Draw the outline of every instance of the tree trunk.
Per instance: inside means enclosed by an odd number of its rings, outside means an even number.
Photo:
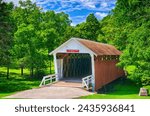
[[[9,79],[9,66],[7,66],[7,79]]]
[[[34,69],[33,66],[30,71],[30,77],[33,77],[33,73]]]
[[[39,68],[37,66],[36,71],[36,76],[38,79],[39,75]]]
[[[51,62],[51,57],[50,60],[50,75],[52,73]]]
[[[21,76],[23,76],[23,67],[21,67]]]

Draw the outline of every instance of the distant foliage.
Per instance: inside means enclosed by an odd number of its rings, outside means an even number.
[[[19,2],[19,6],[14,7],[12,3],[6,3],[0,0],[0,66],[4,65],[8,67],[7,73],[9,73],[9,64],[17,65],[22,68],[26,67],[30,69],[32,74],[34,69],[40,72],[42,68],[47,67],[52,64],[48,61],[53,60],[49,57],[48,53],[72,37],[77,37],[91,40],[106,43],[111,44],[115,46],[123,52],[120,58],[120,62],[117,66],[124,68],[128,73],[128,77],[138,83],[144,85],[150,84],[150,0],[117,0],[115,8],[110,12],[108,16],[99,21],[93,14],[89,14],[84,22],[75,26],[71,26],[71,21],[68,15],[63,12],[57,13],[53,11],[49,11],[43,12],[42,9],[37,6],[36,3],[33,3],[29,0]],[[130,71],[130,67],[134,67],[134,70]]]
[[[99,34],[100,30],[100,24],[96,17],[95,18],[94,14],[89,14],[87,18],[86,17],[86,22],[84,22],[80,24],[78,24],[75,28],[76,33],[75,34],[76,37],[87,39],[95,41],[97,41],[97,38]]]
[[[13,42],[13,29],[14,31],[13,21],[11,16],[11,12],[13,8],[13,4],[11,3],[6,3],[1,0],[0,1],[0,65],[4,65],[6,66],[10,64],[11,60],[11,49]]]
[[[118,0],[116,4],[116,6],[113,10],[111,15],[106,17],[101,21],[102,25],[102,30],[104,33],[104,37],[108,43],[112,43],[113,44],[119,49],[123,51],[123,53],[121,56],[120,60],[121,62],[117,65],[125,69],[127,69],[127,67],[132,66],[136,67],[132,74],[128,75],[128,77],[140,84],[146,85],[150,84],[150,1],[148,0]],[[107,38],[109,37],[110,39]]]
[[[71,21],[70,20],[68,15],[62,12],[58,13],[56,13],[53,11],[49,11],[43,12],[41,8],[36,5],[36,3],[34,3],[29,0],[23,1],[19,1],[19,5],[15,7],[14,8],[12,3],[7,4],[9,3],[2,2],[2,0],[0,0],[0,54],[0,66],[3,64],[10,64],[10,60],[13,62],[14,66],[17,65],[23,70],[25,67],[30,69],[31,71],[31,76],[33,76],[34,68],[36,72],[40,72],[42,68],[47,67],[49,66],[52,59],[49,57],[48,53],[54,49],[59,45],[66,40],[66,34],[65,34],[70,26]]]

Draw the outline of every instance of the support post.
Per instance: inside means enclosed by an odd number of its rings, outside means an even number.
[[[53,53],[54,61],[55,73],[56,75],[57,73],[56,77],[56,81],[58,81],[58,72],[57,63],[56,52],[54,55]]]
[[[90,54],[91,58],[92,71],[92,79],[93,77],[92,82],[92,90],[94,93],[95,89],[95,69],[94,58],[94,54]]]

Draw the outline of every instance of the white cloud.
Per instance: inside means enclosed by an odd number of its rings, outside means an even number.
[[[75,25],[84,21],[85,21],[86,17],[87,16],[78,16],[82,14],[84,15],[88,15],[90,13],[94,13],[95,15],[98,19],[102,19],[103,17],[107,16],[107,14],[113,7],[114,9],[114,5],[116,2],[116,0],[33,0],[31,1],[36,2],[37,5],[43,8],[43,11],[46,11],[50,9],[51,10],[55,10],[56,14],[58,12],[62,12],[62,11],[68,14],[74,13],[73,11],[77,11],[78,12],[74,12],[76,13],[71,15],[73,17],[70,17],[73,22],[72,25]],[[14,5],[18,5],[18,1],[20,0],[3,0],[8,2],[12,1],[16,4]],[[80,14],[80,10],[82,12],[83,8],[84,9],[83,13]],[[86,9],[87,11],[84,14],[84,12]]]
[[[107,13],[96,12],[95,15],[98,19],[102,19],[102,18],[107,16],[109,14]]]
[[[7,3],[12,2],[14,3],[14,5],[18,6],[20,0],[4,0],[4,2],[9,2]],[[36,0],[31,0],[32,2],[36,2]],[[26,0],[21,0],[24,1]]]
[[[71,25],[71,26],[75,26],[78,25],[72,22]]]
[[[70,17],[71,21],[72,19],[76,21],[74,22],[72,22],[71,25],[74,26],[80,23],[85,22],[87,16],[82,16],[84,15],[80,16],[76,16]]]
[[[93,2],[83,2],[83,6],[90,8],[93,8],[91,9],[96,8],[95,3]]]
[[[114,1],[116,0],[36,0],[37,5],[39,6],[43,6],[43,7],[45,10],[49,8],[54,8],[54,6],[60,6],[56,9],[54,10],[57,12],[62,12],[60,11],[68,12],[72,12],[72,11],[85,9],[92,10],[97,12],[99,11],[103,12],[105,11],[109,11],[113,8],[110,8],[110,4],[114,4],[115,3]],[[47,3],[51,3],[51,5],[50,5]],[[99,6],[96,5],[100,4],[99,5]]]
[[[108,6],[107,2],[102,2],[101,5],[103,7],[107,7]]]
[[[16,5],[18,5],[19,0],[4,0],[4,2],[12,2]]]
[[[49,3],[49,0],[44,0],[42,1],[37,1],[36,3],[40,5],[44,5]]]

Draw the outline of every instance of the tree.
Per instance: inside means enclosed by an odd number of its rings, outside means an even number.
[[[77,25],[75,29],[77,33],[76,34],[77,37],[83,38],[91,40],[97,41],[97,38],[100,32],[100,26],[99,22],[95,16],[93,15],[95,14],[88,14],[90,15],[86,18],[86,22],[84,22],[80,24]]]
[[[45,66],[44,58],[44,49],[41,48],[44,46],[41,46],[43,41],[43,40],[40,39],[38,35],[39,31],[39,25],[41,22],[41,15],[40,8],[36,6],[37,5],[29,0],[26,1],[20,1],[20,6],[15,8],[15,9],[13,12],[13,16],[16,22],[17,28],[17,30],[14,35],[15,37],[15,44],[14,48],[16,55],[16,56],[20,62],[20,65],[23,70],[24,65],[25,66],[29,68],[30,68],[30,74],[32,78],[33,76],[33,74],[34,68],[38,68],[37,69],[42,67]],[[25,63],[27,64],[24,64]]]
[[[149,74],[150,67],[149,63],[150,53],[149,55],[150,47],[149,49],[150,43],[150,34],[149,36],[150,30],[150,21],[149,23],[150,17],[150,1],[148,0],[117,0],[115,8],[113,9],[109,15],[102,20],[100,21],[101,27],[103,34],[98,37],[98,40],[101,41],[115,45],[119,50],[123,51],[123,53],[120,58],[120,62],[118,65],[126,70],[132,67],[132,73],[128,73],[128,77],[133,80],[139,84],[150,84],[150,72]]]
[[[40,28],[41,26],[39,33],[39,39],[43,40],[42,41],[41,43],[43,43],[42,48],[45,49],[45,57],[47,62],[49,61],[50,70],[50,74],[52,72],[51,69],[51,65],[52,59],[50,55],[49,57],[49,53],[55,48],[59,41],[58,39],[59,39],[58,35],[59,36],[57,31],[56,28],[55,23],[56,25],[55,18],[56,15],[54,11],[48,11],[44,13],[42,13],[42,20],[43,20],[40,24]]]
[[[51,72],[51,64],[52,60],[51,56],[48,55],[48,53],[55,49],[55,48],[61,44],[66,40],[66,35],[67,35],[66,31],[70,25],[71,20],[70,22],[68,15],[62,12],[60,13],[56,13],[53,11],[45,11],[47,12],[42,12],[42,21],[40,25],[41,28],[40,29],[39,38],[43,39],[44,44],[43,48],[45,48],[47,52],[46,52],[48,57],[46,57],[48,61],[49,59],[50,69],[50,74]]]
[[[16,56],[19,62],[22,69],[25,66],[31,69],[31,75],[33,78],[33,72],[35,68],[37,71],[41,68],[48,66],[48,62],[50,62],[50,69],[51,67],[51,59],[48,54],[51,51],[61,43],[64,39],[65,33],[68,26],[70,26],[70,21],[67,14],[63,13],[64,12],[58,13],[53,12],[55,11],[50,11],[42,12],[40,8],[36,6],[37,5],[29,0],[25,1],[20,1],[20,6],[15,8],[13,15],[14,19],[16,20],[17,30],[15,33],[15,44],[14,48]]]
[[[114,25],[114,19],[112,15],[113,14],[109,14],[109,15],[103,18],[100,22],[101,28],[98,30],[101,32],[98,36],[97,40],[100,42],[105,43],[113,44],[113,40],[115,39],[115,34],[118,30]]]
[[[115,23],[116,27],[120,29],[121,31],[116,34],[114,42],[122,51],[123,49],[123,53],[120,59],[121,61],[119,64],[119,66],[126,68],[125,69],[129,66],[133,66],[136,68],[135,69],[132,74],[128,75],[128,77],[140,84],[150,84],[150,72],[149,74],[150,67],[149,63],[150,49],[150,20],[150,11],[149,9],[150,5],[150,1],[148,0],[118,0],[117,3],[117,4],[113,12],[114,12]]]
[[[76,33],[77,33],[75,29],[75,27],[71,26],[67,26],[67,28],[66,28],[63,41],[61,41],[61,45],[63,43],[72,37],[75,37]]]
[[[9,69],[11,61],[11,50],[13,43],[12,45],[13,41],[13,21],[11,15],[11,11],[13,8],[13,4],[11,3],[6,3],[1,0],[0,1],[0,65],[8,66],[7,67],[7,80],[9,77]]]
[[[145,85],[150,84],[150,71],[149,73],[150,67],[150,62],[149,64],[150,58],[150,32],[149,25],[150,27],[150,22],[145,23],[147,24],[141,24],[143,25],[133,31],[129,37],[129,43],[127,47],[124,51],[124,53],[121,57],[121,62],[118,64],[121,66],[126,68],[126,67],[130,66],[134,66],[135,68],[133,74],[129,75],[130,78],[140,84],[141,84]]]

